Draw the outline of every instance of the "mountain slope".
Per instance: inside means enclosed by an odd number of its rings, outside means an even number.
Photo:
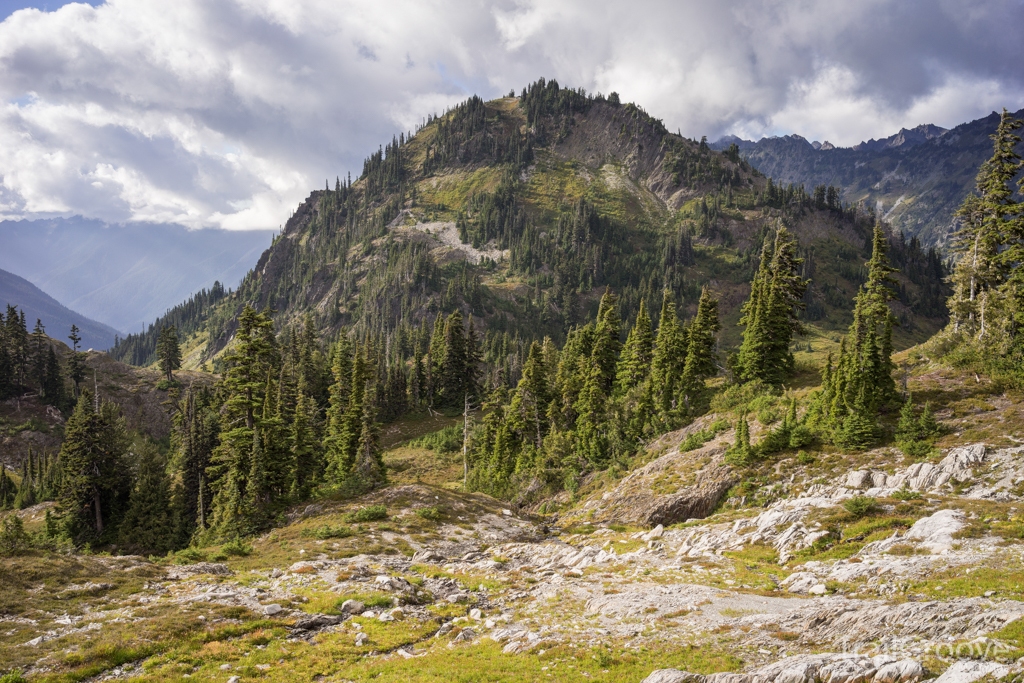
[[[272,233],[264,231],[187,230],[181,226],[148,224],[112,225],[80,218],[30,221],[4,221],[0,226],[4,249],[0,250],[0,267],[18,274],[85,315],[124,331],[135,331],[193,293],[218,281],[235,287],[272,239]]]
[[[36,319],[40,319],[50,335],[58,339],[65,339],[72,324],[77,325],[80,331],[82,348],[106,349],[114,345],[115,339],[119,334],[115,329],[84,316],[66,307],[31,283],[21,277],[0,269],[0,305],[16,305],[20,311],[24,311],[29,329],[33,326]]]
[[[765,236],[782,221],[800,238],[807,276],[815,280],[807,297],[806,321],[829,332],[846,329],[853,294],[862,279],[873,216],[867,212],[818,203],[802,191],[780,190],[738,156],[712,151],[706,144],[674,135],[635,105],[591,97],[541,80],[517,96],[486,103],[476,97],[428,123],[411,138],[400,137],[366,160],[361,178],[310,194],[236,293],[204,308],[191,306],[187,324],[176,323],[204,349],[195,358],[211,358],[230,341],[237,312],[245,301],[273,309],[280,324],[288,324],[309,313],[325,333],[345,326],[394,342],[395,353],[408,357],[419,326],[439,312],[459,308],[485,323],[488,361],[517,371],[524,341],[547,335],[559,340],[570,326],[589,320],[604,286],[612,287],[620,296],[623,319],[630,322],[642,297],[656,310],[666,287],[689,313],[706,283],[722,301],[723,348],[738,340],[737,322]],[[893,255],[901,270],[902,345],[923,338],[943,324],[943,272],[938,257],[895,239]],[[132,335],[114,355],[137,362],[151,361],[157,325],[144,335]]]
[[[727,136],[712,146],[723,150],[736,143],[742,156],[761,172],[784,184],[801,184],[809,188],[819,185],[832,185],[842,188],[844,201],[872,205],[898,230],[919,238],[925,246],[945,247],[951,232],[953,212],[973,189],[978,167],[991,156],[992,144],[988,136],[995,131],[1000,116],[994,112],[988,116],[947,130],[925,124],[910,130],[905,129],[887,139],[867,141],[852,148],[839,148],[826,144],[817,146],[798,135],[760,139],[757,143]],[[1013,115],[1018,118],[1024,117],[1023,110]]]

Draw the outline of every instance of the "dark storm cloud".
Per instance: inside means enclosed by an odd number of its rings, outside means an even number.
[[[0,218],[79,214],[115,221],[135,220],[229,227],[277,227],[307,191],[349,170],[358,175],[362,158],[384,141],[472,93],[494,98],[544,75],[592,91],[617,91],[686,135],[797,133],[846,145],[927,121],[948,126],[1004,106],[1019,108],[1024,102],[1018,55],[1023,2],[792,1],[610,2],[318,2],[227,0],[180,0],[174,4],[116,0],[101,6],[67,5],[54,12],[20,11],[0,24]]]

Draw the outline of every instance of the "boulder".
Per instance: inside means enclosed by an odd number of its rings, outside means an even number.
[[[960,660],[952,665],[932,683],[971,683],[989,675],[994,681],[1004,677],[1009,671],[1008,667],[994,661]]]
[[[654,527],[707,516],[736,481],[736,476],[731,467],[724,463],[724,446],[709,444],[699,449],[683,453],[673,450],[633,472],[600,498],[587,504],[588,513],[592,513],[592,521],[599,523],[620,523],[646,527]],[[675,492],[665,493],[662,487],[666,478],[678,477],[681,473],[682,481]],[[687,430],[671,435],[683,440]],[[698,428],[693,424],[688,430]]]
[[[661,669],[653,672],[647,677],[641,683],[704,683],[706,678],[702,675],[675,669]]]
[[[874,683],[903,683],[920,680],[924,674],[924,670],[921,664],[911,659],[904,659],[895,662],[889,663],[879,667],[874,678]]]
[[[953,535],[962,529],[965,523],[965,517],[963,512],[958,510],[940,510],[930,516],[920,519],[908,530],[904,538],[919,541],[920,545],[936,554],[948,552],[952,547],[954,540]]]

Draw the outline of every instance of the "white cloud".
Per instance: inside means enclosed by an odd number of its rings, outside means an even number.
[[[142,0],[113,0],[97,8],[73,3],[53,12],[19,10],[0,24],[0,219],[80,214],[109,221],[178,222],[192,227],[277,228],[306,194],[329,178],[361,170],[361,160],[381,143],[473,93],[494,98],[543,76],[593,91],[616,91],[687,135],[798,133],[844,145],[928,121],[949,126],[1004,106],[1024,106],[1021,74],[1013,72],[1024,13],[1021,2],[871,0],[855,4],[824,0],[700,0],[638,3],[561,0],[338,2],[334,0],[184,0],[156,5]]]

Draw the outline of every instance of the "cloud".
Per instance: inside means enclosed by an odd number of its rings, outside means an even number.
[[[543,76],[592,91],[616,91],[690,137],[736,132],[750,137],[793,132],[846,145],[928,121],[947,127],[1002,107],[1024,107],[1024,79],[1016,67],[1023,2],[872,0],[852,4],[820,0],[713,0],[635,3],[564,0],[341,2],[334,0],[182,0],[157,6],[142,0],[113,0],[97,7],[72,3],[52,12],[24,9],[0,22],[0,219],[78,214],[108,221],[174,222],[192,227],[277,228],[309,190],[350,171],[358,176],[363,158],[381,143],[473,93],[494,98]]]

